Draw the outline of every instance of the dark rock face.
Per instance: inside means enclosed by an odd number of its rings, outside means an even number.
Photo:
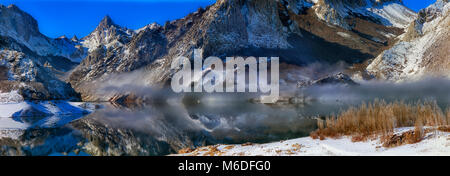
[[[5,66],[0,66],[0,81],[8,80],[8,68]]]

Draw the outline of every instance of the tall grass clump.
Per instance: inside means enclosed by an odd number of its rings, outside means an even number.
[[[446,116],[445,124],[439,127],[438,126],[438,130],[446,132],[450,132],[450,108],[447,108],[446,113],[445,117]]]
[[[352,141],[360,141],[365,140],[369,137],[384,136],[388,136],[393,134],[395,128],[404,127],[415,127],[415,129],[409,136],[405,136],[409,143],[419,142],[423,135],[423,126],[427,126],[440,127],[449,125],[450,121],[450,109],[447,109],[445,113],[440,109],[436,102],[432,101],[423,103],[419,102],[415,103],[406,103],[402,101],[387,103],[382,100],[376,100],[371,103],[364,103],[358,107],[351,107],[345,111],[340,112],[337,116],[331,116],[318,120],[318,128],[316,131],[312,132],[310,136],[315,139],[325,139],[325,137],[330,137],[334,138],[342,136],[352,136]]]

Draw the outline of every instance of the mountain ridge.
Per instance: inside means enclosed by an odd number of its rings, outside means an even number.
[[[396,36],[402,33],[400,28],[384,26],[371,20],[366,20],[357,15],[348,17],[353,26],[349,29],[334,26],[316,16],[314,1],[304,0],[285,0],[281,1],[267,0],[260,1],[250,0],[220,0],[205,9],[201,8],[181,19],[168,22],[163,26],[153,25],[153,28],[144,27],[131,36],[130,42],[119,46],[102,48],[93,52],[75,69],[70,78],[70,82],[76,90],[89,97],[96,99],[95,93],[90,91],[100,89],[93,84],[102,84],[114,78],[110,75],[136,71],[141,72],[138,80],[145,86],[166,84],[174,71],[170,69],[171,59],[180,56],[192,57],[193,49],[202,49],[202,57],[215,56],[221,57],[237,55],[244,56],[280,56],[282,62],[299,65],[305,65],[316,62],[337,62],[342,60],[351,63],[358,63],[376,56],[387,46],[394,41]],[[365,32],[362,26],[372,26],[373,31]],[[313,28],[321,26],[326,32],[316,32]],[[305,25],[304,20],[308,20],[312,27]],[[321,52],[326,49],[331,52]]]
[[[402,5],[400,0],[352,0],[348,1],[328,0],[219,0],[214,4],[198,10],[180,19],[169,21],[162,25],[153,23],[136,30],[131,30],[116,24],[109,16],[105,16],[90,34],[80,39],[75,36],[70,40],[66,37],[53,39],[43,36],[36,28],[38,23],[28,14],[19,25],[24,26],[30,25],[33,31],[28,32],[38,38],[40,42],[47,41],[48,44],[41,45],[36,42],[31,42],[0,28],[0,35],[5,37],[7,51],[18,51],[41,59],[31,59],[38,67],[55,76],[57,80],[68,83],[76,92],[81,93],[81,99],[88,101],[106,101],[120,97],[124,93],[99,91],[108,86],[118,87],[129,85],[149,87],[165,87],[176,70],[170,68],[171,60],[181,55],[192,59],[194,49],[200,49],[202,57],[213,56],[223,57],[228,56],[278,56],[283,64],[290,68],[305,68],[312,64],[320,63],[325,65],[343,62],[356,69],[349,74],[359,74],[371,79],[371,74],[380,77],[374,66],[365,67],[380,62],[382,55],[396,48],[397,43],[422,37],[420,27],[424,21],[431,22],[434,18],[422,15],[432,12],[420,12],[418,15]],[[17,6],[8,7],[2,6],[0,23],[12,26],[6,19],[10,18],[5,11],[21,11]],[[66,59],[75,63],[61,67],[55,63]],[[280,75],[290,75],[290,69],[282,70]],[[293,80],[287,77],[282,77],[280,81]],[[36,46],[45,46],[36,52]],[[432,58],[426,62],[433,62]]]

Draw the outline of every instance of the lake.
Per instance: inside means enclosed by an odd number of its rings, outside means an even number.
[[[176,153],[180,149],[221,143],[232,144],[237,144],[249,142],[256,143],[263,143],[290,139],[308,136],[310,132],[317,128],[316,118],[334,114],[349,107],[379,99],[390,101],[402,100],[408,102],[424,101],[431,100],[435,101],[443,108],[448,107],[450,100],[449,87],[446,83],[439,86],[430,84],[392,86],[384,85],[377,85],[353,87],[326,86],[304,90],[288,99],[282,97],[280,103],[268,105],[252,101],[252,96],[244,94],[195,94],[168,98],[155,103],[126,105],[107,103],[84,103],[57,101],[0,104],[0,111],[3,115],[0,119],[0,155],[164,155]],[[292,101],[292,97],[295,97],[303,101]]]

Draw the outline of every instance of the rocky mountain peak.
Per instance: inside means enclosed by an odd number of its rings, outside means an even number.
[[[78,38],[75,34],[71,39],[73,42],[78,42],[79,39]]]
[[[116,25],[113,21],[109,15],[106,15],[101,21],[98,26],[97,28],[99,29],[103,29],[108,28],[112,26],[116,26]]]

